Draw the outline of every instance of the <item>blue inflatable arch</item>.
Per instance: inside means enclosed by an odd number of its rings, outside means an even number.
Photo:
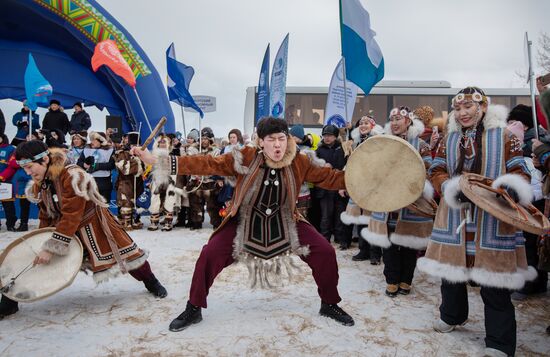
[[[84,101],[87,106],[94,105],[100,109],[106,108],[111,115],[119,115],[123,117],[123,131],[131,131],[141,127],[142,137],[146,137],[150,132],[143,113],[132,88],[119,77],[103,65],[97,73],[92,72],[90,61],[97,43],[106,39],[112,39],[116,42],[122,54],[132,69],[137,80],[136,88],[153,128],[162,116],[167,116],[166,132],[175,132],[173,113],[165,91],[165,87],[151,61],[133,38],[113,17],[94,0],[2,0],[0,7],[0,99],[8,99],[22,100],[25,96],[23,78],[28,59],[28,54],[32,53],[40,70],[54,88],[53,96],[61,101],[63,106],[70,107],[76,101]]]

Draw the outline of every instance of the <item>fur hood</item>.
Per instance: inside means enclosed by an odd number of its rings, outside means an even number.
[[[296,156],[297,151],[297,147],[295,142],[290,136],[286,136],[288,137],[287,143],[287,147],[285,153],[283,157],[280,161],[276,162],[264,155],[266,165],[271,168],[275,169],[279,169],[290,165]],[[260,149],[260,153],[263,153],[259,144],[259,138],[257,138],[255,143],[256,147]]]
[[[484,127],[485,129],[504,128],[506,127],[506,120],[509,112],[507,107],[503,105],[489,105],[487,111],[483,120]],[[449,114],[448,118],[447,129],[448,133],[459,131],[463,128],[460,126],[455,118],[454,111]]]
[[[407,139],[410,140],[414,139],[421,135],[424,131],[425,127],[421,120],[420,120],[415,117],[416,118],[412,120],[412,124],[409,127],[407,133]],[[384,132],[387,135],[393,135],[391,131],[390,122],[385,123]]]

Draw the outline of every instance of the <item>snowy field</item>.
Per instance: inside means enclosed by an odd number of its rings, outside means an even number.
[[[150,250],[150,262],[154,272],[168,290],[168,298],[154,299],[139,282],[126,275],[95,287],[91,277],[80,272],[72,286],[43,301],[20,305],[19,313],[0,321],[0,356],[319,356],[479,356],[484,350],[483,306],[478,289],[470,289],[470,317],[467,325],[450,334],[438,334],[431,329],[432,322],[437,316],[440,299],[439,282],[417,272],[412,294],[391,299],[384,295],[383,266],[372,266],[367,262],[353,262],[350,257],[358,251],[355,247],[347,251],[337,251],[340,273],[339,291],[343,299],[341,306],[355,318],[355,327],[346,327],[318,315],[320,304],[315,284],[306,265],[298,261],[304,272],[292,283],[274,291],[248,289],[246,267],[235,264],[223,271],[210,291],[209,308],[203,311],[203,322],[179,333],[168,332],[168,325],[184,308],[195,261],[212,230],[207,228],[193,232],[183,228],[169,232],[149,232],[145,230],[131,232],[131,236],[143,247]],[[518,321],[518,356],[541,356],[550,354],[550,338],[544,332],[550,321],[549,295],[541,298],[516,304],[516,317]],[[7,233],[4,225],[0,234],[0,250],[22,233]]]

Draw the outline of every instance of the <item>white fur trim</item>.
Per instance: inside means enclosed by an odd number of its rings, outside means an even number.
[[[327,162],[323,159],[317,156],[316,152],[310,149],[300,149],[300,153],[302,153],[306,155],[310,161],[315,166],[320,167],[324,167],[326,163]]]
[[[483,286],[502,288],[513,290],[517,290],[522,288],[528,278],[536,277],[536,272],[534,268],[529,266],[527,270],[519,269],[513,273],[502,273],[489,271],[485,269],[473,267],[470,271],[470,279]]]
[[[360,140],[360,134],[359,127],[357,127],[352,130],[350,135],[355,145],[359,144]]]
[[[461,190],[459,186],[459,181],[461,176],[456,176],[444,182],[443,187],[443,197],[450,208],[457,209],[461,209],[462,203],[456,199]]]
[[[390,241],[394,244],[405,247],[418,250],[424,250],[427,246],[430,237],[423,238],[418,236],[409,235],[405,235],[394,233],[390,234]]]
[[[421,271],[427,274],[444,279],[451,282],[464,282],[468,281],[468,272],[467,268],[463,267],[454,266],[449,264],[441,263],[435,260],[426,257],[422,257],[417,260],[417,268]]]
[[[425,182],[423,190],[423,194],[422,194],[425,199],[429,201],[433,199],[434,197],[434,189],[430,181],[429,180],[425,180]]]
[[[33,189],[35,183],[33,180],[29,180],[25,188],[25,195],[28,201],[29,201],[32,203],[38,204],[39,203],[41,199],[40,197],[40,193],[37,195],[39,195],[37,198],[34,194]]]
[[[424,124],[420,120],[416,119],[412,119],[412,122],[407,131],[407,140],[411,140],[416,138],[424,132],[425,128]],[[394,135],[391,130],[391,126],[390,122],[387,122],[384,127],[384,133],[387,135]]]
[[[67,169],[71,177],[71,184],[74,191],[76,195],[81,197],[85,199],[86,201],[90,201],[99,206],[102,207],[108,208],[109,206],[99,192],[97,184],[93,176],[88,173],[84,171],[79,167],[74,165]]]
[[[106,270],[99,272],[93,274],[94,283],[98,284],[103,283],[113,278],[118,277],[121,273],[120,266],[118,262],[110,268]],[[130,262],[126,261],[126,267],[127,271],[135,270],[140,267],[145,263],[148,258],[149,254],[149,250],[141,249],[144,253],[142,256],[131,261]]]
[[[524,206],[528,206],[532,202],[534,194],[531,185],[521,176],[517,174],[506,174],[497,178],[492,184],[492,188],[499,188],[504,185],[509,187],[516,191],[519,197],[519,203]]]
[[[485,129],[504,128],[506,127],[506,121],[509,111],[507,107],[503,105],[489,105],[487,111],[483,120],[484,127]],[[447,129],[448,133],[457,131],[461,130],[461,126],[460,126],[455,118],[454,111],[449,114],[447,124]]]
[[[387,236],[382,234],[375,233],[370,231],[368,227],[367,228],[363,228],[360,233],[363,239],[364,239],[370,244],[384,248],[389,248],[391,245],[391,243]]]
[[[369,216],[361,215],[356,216],[348,214],[348,213],[344,211],[344,212],[341,213],[340,218],[343,224],[350,225],[356,224],[361,225],[368,225],[370,221],[370,217]]]

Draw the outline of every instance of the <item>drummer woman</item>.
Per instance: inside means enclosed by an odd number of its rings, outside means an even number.
[[[422,217],[405,207],[397,211],[391,212],[372,212],[368,228],[362,229],[361,234],[369,243],[383,248],[384,274],[387,284],[385,293],[390,297],[395,297],[399,294],[406,295],[410,294],[416,263],[418,250],[426,248],[432,228],[433,222],[432,218]],[[432,159],[429,145],[418,137],[424,132],[424,125],[411,111],[408,107],[402,106],[391,110],[389,120],[385,127],[385,134],[397,136],[409,142],[420,153],[426,170],[430,167]],[[426,178],[423,195],[420,199],[433,200],[433,188]]]
[[[457,326],[465,324],[468,317],[468,303],[466,283],[472,281],[481,286],[480,293],[485,306],[486,356],[514,355],[516,346],[516,328],[515,313],[510,296],[511,290],[520,289],[526,281],[534,278],[536,273],[527,268],[523,237],[519,231],[473,205],[459,188],[459,180],[462,174],[472,172],[494,179],[493,187],[505,189],[516,202],[528,204],[533,196],[529,181],[529,173],[522,155],[521,143],[513,134],[505,129],[508,110],[504,106],[489,105],[489,99],[482,90],[476,87],[466,87],[452,99],[453,111],[449,117],[447,136],[439,144],[429,175],[435,189],[442,197],[437,213],[431,238],[425,257],[418,260],[418,269],[442,279],[441,294],[440,319],[433,325],[436,331],[444,333],[453,331]],[[471,218],[466,220],[468,214]]]
[[[35,264],[47,264],[53,256],[62,256],[68,253],[70,241],[76,237],[81,241],[86,253],[84,265],[93,272],[94,280],[99,283],[126,272],[138,281],[142,281],[149,292],[160,299],[167,295],[166,289],[162,286],[153,273],[147,260],[148,252],[139,248],[108,210],[108,206],[100,194],[92,176],[85,172],[77,165],[69,164],[66,154],[60,149],[48,149],[42,141],[28,141],[19,145],[15,153],[17,162],[34,181],[34,185],[28,187],[27,198],[39,204],[39,212],[40,228],[49,227],[56,227],[50,239],[46,241],[35,259]],[[18,311],[18,303],[2,295],[0,306],[0,319]]]

